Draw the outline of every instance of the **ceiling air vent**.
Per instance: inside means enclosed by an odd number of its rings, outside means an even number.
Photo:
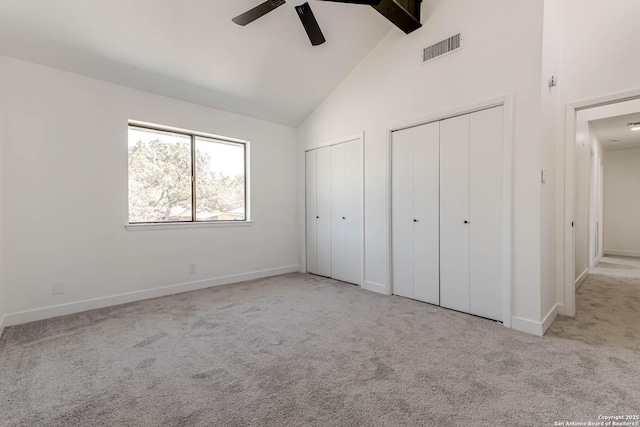
[[[428,47],[423,50],[423,62],[428,62],[447,54],[449,54],[462,49],[462,37],[461,33],[460,33],[432,45]]]

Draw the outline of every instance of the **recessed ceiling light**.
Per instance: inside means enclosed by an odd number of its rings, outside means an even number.
[[[636,131],[640,130],[640,123],[629,123],[628,125],[632,131]]]
[[[621,141],[620,139],[610,139],[609,142],[613,143],[617,143]]]

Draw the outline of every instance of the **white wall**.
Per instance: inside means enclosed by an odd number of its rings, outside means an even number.
[[[609,151],[605,152],[604,173],[604,216],[605,224],[604,233],[605,253],[612,254],[634,256],[640,256],[640,197],[637,196],[640,192],[640,148],[615,151]]]
[[[541,225],[540,246],[541,274],[541,306],[540,315],[543,319],[552,320],[556,313],[556,307],[557,297],[556,293],[557,257],[556,244],[557,234],[555,216],[556,204],[563,202],[558,200],[555,186],[557,181],[556,168],[556,156],[555,147],[558,129],[558,87],[549,87],[549,80],[552,76],[558,78],[560,71],[560,44],[561,32],[558,8],[558,0],[544,0],[544,8],[541,83],[541,169],[545,170],[546,181],[541,186],[540,198]]]
[[[589,121],[611,113],[620,107],[607,106],[578,112],[576,123],[576,141],[574,154],[575,188],[574,229],[574,264],[576,285],[588,275],[588,270],[593,267],[602,252],[602,194],[600,170],[600,165],[603,160],[603,145],[591,128]],[[600,250],[596,254],[596,241],[599,242]]]
[[[144,92],[5,57],[0,57],[5,92],[2,98],[4,126],[0,135],[4,150],[3,175],[10,178],[4,187],[3,233],[4,267],[3,273],[9,314],[195,281],[217,279],[224,282],[226,276],[251,277],[250,272],[263,275],[296,270],[298,262],[296,132],[291,128]],[[124,229],[128,219],[127,180],[127,119],[133,119],[243,139],[251,141],[251,201],[253,225],[248,227],[210,228],[131,232]],[[53,280],[66,281],[66,294],[52,296]],[[9,316],[11,322],[30,320],[38,315]],[[198,264],[198,275],[188,275],[188,265],[191,261]],[[48,314],[66,311],[48,310]]]
[[[394,30],[385,38],[300,127],[299,134],[306,147],[312,147],[333,139],[365,130],[365,280],[370,287],[389,290],[389,129],[511,93],[514,97],[514,203],[513,314],[528,321],[540,322],[540,199],[539,195],[540,139],[540,81],[543,7],[540,1],[491,0],[480,2],[469,0],[436,0],[422,3],[423,27],[409,36]],[[464,36],[464,47],[462,51],[423,65],[420,56],[422,48],[461,31]]]
[[[598,0],[561,0],[559,4],[561,24],[561,60],[558,91],[559,103],[558,115],[559,119],[558,137],[556,147],[556,175],[560,178],[556,182],[556,199],[563,202],[556,204],[555,220],[558,228],[556,249],[558,254],[557,277],[557,288],[558,302],[564,304],[564,281],[565,261],[563,256],[565,248],[565,227],[570,227],[570,223],[565,221],[564,203],[565,197],[565,129],[566,124],[565,109],[567,105],[624,92],[640,90],[640,78],[637,72],[640,67],[640,57],[628,53],[636,50],[637,42],[640,38],[640,27],[634,17],[640,15],[640,3],[636,0],[613,0],[605,2]],[[553,215],[549,209],[543,215]]]
[[[578,112],[576,124],[576,139],[574,155],[575,169],[574,167],[575,179],[574,236],[574,244],[575,276],[577,282],[583,275],[588,274],[588,230],[589,200],[590,160],[591,142],[587,117],[587,112]]]
[[[640,66],[640,56],[628,53],[637,48],[640,35],[640,27],[635,19],[640,13],[640,3],[636,0],[611,0],[604,2],[600,0],[563,0],[559,2],[562,22],[562,73],[560,86],[560,94],[563,104],[586,100],[629,90],[640,88],[640,81],[637,70]]]
[[[3,112],[4,106],[3,100],[5,95],[4,90],[6,80],[4,74],[5,68],[0,65],[0,335],[1,337],[4,327],[4,323],[6,311],[6,295],[4,278],[3,259],[4,236],[3,229],[4,225],[3,221],[4,211],[3,207],[4,193],[4,170],[3,161],[4,143],[3,122],[4,116]]]

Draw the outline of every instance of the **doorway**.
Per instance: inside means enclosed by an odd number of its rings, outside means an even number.
[[[576,290],[589,279],[590,274],[602,274],[601,264],[610,260],[603,257],[620,256],[640,257],[640,226],[635,220],[640,214],[640,200],[637,201],[637,213],[634,206],[640,177],[640,125],[636,132],[629,123],[640,122],[640,99],[637,94],[635,98],[629,96],[584,105],[568,107],[565,203],[565,302],[562,314],[576,316]]]

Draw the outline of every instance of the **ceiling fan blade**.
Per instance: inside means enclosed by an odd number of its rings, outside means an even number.
[[[244,26],[267,14],[268,13],[285,4],[285,0],[267,0],[267,1],[248,11],[232,19],[233,22],[239,25]]]
[[[323,1],[328,1],[344,3],[357,4],[376,6],[382,1],[380,0],[320,0]]]
[[[312,45],[316,46],[322,44],[326,41],[314,15],[310,7],[308,2],[303,4],[295,7],[299,17],[307,33]]]

